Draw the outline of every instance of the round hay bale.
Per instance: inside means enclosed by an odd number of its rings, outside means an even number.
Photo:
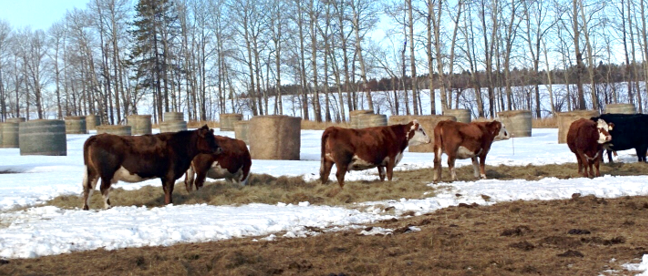
[[[248,136],[249,130],[249,121],[236,121],[238,122],[234,122],[234,126],[235,138],[243,141],[247,144],[249,144],[249,140]]]
[[[175,120],[177,121],[165,121],[163,122],[159,125],[161,133],[166,132],[175,132],[187,130],[187,122],[185,121],[179,121]]]
[[[471,113],[469,109],[448,109],[443,112],[443,115],[456,117],[456,118],[458,122],[469,123],[471,122]]]
[[[85,116],[86,124],[86,130],[96,130],[96,127],[100,125],[100,117],[92,114]]]
[[[131,129],[132,129],[130,125],[100,125],[96,127],[97,131],[97,134],[107,133],[110,134],[122,136],[131,136]]]
[[[349,119],[350,127],[353,128],[363,128],[359,125],[358,118],[358,117],[364,115],[373,114],[373,110],[354,110],[349,112]]]
[[[255,133],[248,136],[250,148],[250,153],[253,159],[286,160],[300,160],[301,130],[301,118],[279,115],[273,115],[271,116],[258,116],[252,117],[249,121],[249,133]]]
[[[506,129],[511,136],[512,137],[532,137],[532,115],[531,111],[527,110],[515,110],[513,111],[505,111],[497,113],[500,121],[505,125]]]
[[[559,127],[558,136],[558,143],[566,143],[567,134],[570,126],[575,121],[581,118],[589,118],[598,116],[601,114],[595,110],[575,110],[577,111],[566,112],[562,112],[556,113],[558,121],[558,129]]]
[[[63,156],[67,155],[66,133],[65,121],[61,120],[30,120],[19,124],[19,141],[20,155],[36,155],[59,156]]]
[[[23,117],[19,117],[17,118],[10,118],[6,119],[6,122],[10,122],[15,123],[25,122],[27,120]]]
[[[127,116],[127,124],[131,126],[131,133],[132,135],[136,135],[151,134],[152,130],[151,115],[131,115]]]
[[[386,126],[387,124],[387,116],[383,114],[365,114],[363,115],[359,115],[354,118],[356,118],[357,128],[365,128],[369,127]]]
[[[636,114],[636,110],[634,104],[607,104],[605,107],[605,113],[614,114]]]
[[[184,121],[184,113],[182,112],[165,112],[164,115],[164,122],[175,121]]]
[[[388,117],[388,125],[405,124],[409,123],[413,118],[415,116],[409,115],[393,115]]]
[[[409,146],[409,152],[433,152],[434,135],[433,132],[434,128],[438,122],[445,120],[449,120],[456,121],[456,117],[452,116],[442,115],[421,115],[417,116],[411,115],[404,115],[400,116],[390,116],[389,123],[390,125],[399,124],[406,124],[412,121],[413,119],[417,119],[423,129],[430,138],[432,143],[413,146]]]
[[[6,122],[1,124],[0,125],[0,135],[2,140],[1,147],[4,148],[19,148],[19,123],[11,122]]]
[[[234,113],[222,113],[224,114],[220,114],[220,130],[223,131],[234,131],[234,122],[243,120],[243,116],[242,114]]]
[[[87,134],[86,116],[67,116],[65,118],[64,116],[65,122],[66,134]]]

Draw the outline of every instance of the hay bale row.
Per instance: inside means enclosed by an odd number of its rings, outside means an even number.
[[[636,110],[634,104],[607,104],[605,107],[605,113],[612,114],[636,114]]]
[[[243,141],[247,144],[249,145],[249,134],[248,136],[249,130],[249,121],[236,121],[238,122],[234,122],[234,126],[235,138]]]
[[[349,119],[350,127],[353,128],[360,128],[358,120],[360,116],[375,114],[373,110],[354,110],[349,112]]]
[[[132,132],[132,127],[129,125],[100,125],[96,127],[97,133],[98,134],[106,133],[115,135],[124,136],[131,136]]]
[[[0,125],[0,135],[2,140],[1,147],[4,148],[19,148],[19,123],[13,122],[6,122],[1,124]]]
[[[386,115],[382,114],[361,114],[363,115],[358,115],[352,118],[355,118],[355,128],[364,128],[371,127],[386,126],[388,121]]]
[[[220,130],[223,131],[234,131],[234,122],[243,120],[243,115],[238,113],[222,113],[224,114],[220,114],[220,119],[219,117],[220,123]]]
[[[160,123],[159,127],[161,133],[168,132],[175,132],[187,130],[187,122],[185,121],[179,121],[175,120],[177,121],[165,121],[161,123]]]
[[[445,120],[449,120],[456,121],[456,117],[452,116],[442,115],[422,115],[418,116],[410,115],[404,115],[400,116],[389,116],[389,125],[402,124],[406,124],[413,120],[413,119],[417,119],[420,124],[426,132],[431,139],[431,143],[414,146],[409,146],[409,152],[433,152],[433,147],[434,139],[433,132],[434,128],[438,122]]]
[[[505,111],[497,113],[500,121],[504,124],[509,134],[513,137],[532,137],[532,118],[531,111],[527,110],[515,110],[513,111]]]
[[[87,129],[86,116],[68,116],[64,117],[64,120],[65,124],[66,134],[87,134]]]
[[[164,122],[175,121],[184,121],[184,113],[182,112],[165,112],[163,116],[163,120]]]
[[[131,126],[131,134],[136,135],[151,134],[152,130],[151,115],[130,115],[126,117],[127,121],[127,125]]]
[[[598,111],[594,110],[575,110],[577,111],[565,112],[557,113],[558,123],[558,143],[566,143],[568,130],[572,123],[577,120],[581,118],[588,118],[595,117],[600,115]]]
[[[470,123],[471,121],[471,113],[469,109],[449,109],[444,111],[443,110],[443,115],[449,116],[453,116],[455,117],[457,122]]]
[[[249,121],[249,132],[255,134],[248,136],[251,156],[254,159],[285,160],[300,160],[301,132],[301,118],[279,115],[272,115],[270,116],[258,116],[252,117]]]
[[[66,130],[65,120],[29,120],[31,121],[21,122],[19,126],[19,139],[20,155],[38,155],[59,156],[63,156],[67,155]]]

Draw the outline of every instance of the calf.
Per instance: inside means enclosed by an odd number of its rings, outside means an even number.
[[[567,143],[569,148],[576,156],[578,164],[578,172],[587,177],[596,177],[600,176],[599,165],[602,158],[603,144],[611,141],[612,137],[608,131],[613,129],[614,123],[607,123],[602,119],[592,120],[582,118],[573,122],[570,126],[567,136]],[[594,173],[592,166],[596,167],[596,173]]]
[[[195,157],[186,173],[185,182],[187,191],[192,191],[194,183],[197,190],[202,187],[207,177],[214,179],[218,179],[225,178],[227,181],[240,183],[246,185],[248,181],[250,169],[252,163],[250,154],[246,144],[242,140],[216,135],[215,138],[222,150],[221,154],[199,154]],[[197,176],[194,181],[194,177],[197,173]]]
[[[82,186],[84,190],[83,209],[89,210],[88,200],[96,185],[97,181],[101,179],[100,189],[104,200],[104,208],[110,208],[109,192],[111,184],[115,183],[120,180],[128,182],[137,182],[154,178],[160,178],[165,195],[165,204],[172,203],[172,195],[175,182],[188,168],[193,158],[200,153],[219,153],[221,150],[211,130],[206,125],[196,130],[164,133],[152,135],[132,136],[120,136],[109,134],[101,134],[92,136],[84,143],[83,152],[85,168]]]
[[[448,157],[448,164],[452,181],[457,179],[454,165],[456,159],[464,159],[471,158],[474,170],[474,174],[475,178],[486,179],[485,170],[485,160],[488,153],[494,140],[508,139],[510,137],[503,123],[497,120],[489,122],[477,122],[465,123],[446,120],[438,123],[434,129],[434,175],[433,179],[434,183],[438,183],[442,174],[441,157],[444,152]],[[479,156],[479,163],[477,159]]]
[[[609,162],[613,162],[612,157],[612,152],[620,150],[635,149],[637,157],[639,162],[646,162],[646,152],[648,148],[648,114],[602,114],[601,116],[590,118],[594,121],[602,119],[609,124],[612,123],[615,127],[610,131],[610,135],[615,138],[612,142],[607,142],[602,146],[607,150],[608,160]]]
[[[363,170],[378,167],[380,181],[384,181],[386,175],[390,182],[392,179],[393,169],[399,162],[406,147],[431,142],[429,138],[416,119],[409,123],[405,124],[357,129],[350,129],[332,126],[327,128],[322,135],[320,178],[323,184],[327,182],[332,167],[335,163],[337,168],[336,176],[341,189],[344,185],[344,178],[347,171],[356,170]]]

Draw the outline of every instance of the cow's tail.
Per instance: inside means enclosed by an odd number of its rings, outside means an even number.
[[[251,157],[248,151],[248,156],[245,158],[244,163],[242,168],[243,170],[243,175],[240,181],[241,184],[243,185],[247,185],[248,181],[249,183],[251,165],[252,165]]]
[[[435,159],[437,158],[441,159],[441,156],[443,152],[443,128],[439,127],[437,132],[437,128],[433,129],[434,135],[434,149]]]

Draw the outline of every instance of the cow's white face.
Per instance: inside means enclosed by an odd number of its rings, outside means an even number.
[[[603,119],[598,119],[597,122],[597,128],[599,135],[599,137],[597,141],[600,145],[604,143],[609,142],[613,139],[612,138],[609,132],[613,129],[614,124],[605,122]]]
[[[412,120],[413,124],[408,133],[408,146],[414,146],[422,144],[426,144],[431,142],[430,138],[424,130],[417,120]]]
[[[509,132],[508,132],[504,123],[500,121],[499,122],[501,123],[501,127],[498,133],[494,138],[494,140],[505,140],[510,138]]]

